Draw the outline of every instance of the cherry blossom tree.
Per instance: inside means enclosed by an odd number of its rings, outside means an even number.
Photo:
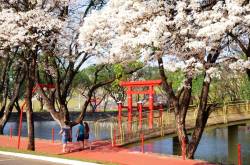
[[[224,63],[230,64],[231,62],[236,60],[234,51],[229,51],[228,48],[231,47],[232,41],[230,38],[230,32],[237,29],[237,25],[241,23],[247,29],[249,21],[249,1],[232,1],[234,0],[220,1],[213,0],[209,1],[170,1],[163,1],[152,0],[148,1],[140,0],[110,0],[102,10],[98,10],[94,12],[85,19],[81,29],[79,41],[86,52],[100,54],[102,59],[109,63],[120,62],[125,63],[131,60],[141,60],[145,61],[157,59],[160,73],[163,83],[163,88],[174,109],[178,135],[180,143],[184,142],[188,144],[187,153],[188,158],[193,158],[209,116],[216,104],[208,104],[208,96],[210,84],[213,78],[219,78],[220,76],[218,69]],[[195,128],[190,138],[188,138],[185,123],[186,116],[191,97],[193,78],[199,74],[203,74],[204,80],[200,94],[197,118],[195,124]],[[164,72],[167,66],[172,69],[178,67],[184,71],[185,78],[178,91],[174,91],[171,84],[168,80],[168,75]],[[249,68],[249,61],[242,61],[244,68]],[[239,34],[241,30],[235,32]],[[170,67],[168,63],[173,63]]]
[[[97,89],[110,83],[111,83],[119,77],[114,74],[112,74],[106,79],[103,78],[101,73],[105,71],[109,67],[108,63],[99,60],[100,56],[95,53],[86,52],[78,43],[79,35],[79,28],[83,21],[86,16],[94,9],[100,9],[106,2],[101,0],[97,1],[91,0],[89,1],[77,1],[74,3],[69,3],[68,9],[65,15],[67,19],[67,24],[65,28],[61,31],[61,34],[56,44],[52,47],[42,51],[46,52],[43,56],[43,58],[40,62],[39,67],[43,71],[44,79],[46,83],[51,83],[55,84],[55,90],[48,92],[44,91],[41,87],[40,93],[48,108],[52,116],[58,123],[62,128],[65,124],[64,120],[65,121],[71,121],[70,123],[71,127],[81,122],[85,117],[87,108],[90,104],[91,98]],[[92,62],[95,66],[95,69],[90,76],[94,79],[93,80],[90,85],[86,84],[84,85],[88,87],[84,94],[85,99],[82,107],[81,108],[81,113],[75,118],[70,117],[70,111],[67,104],[68,97],[72,91],[73,83],[82,66],[87,65]],[[132,72],[136,70],[142,66],[137,66],[139,67],[129,68],[125,70],[127,74]],[[42,82],[39,80],[42,76],[41,71],[37,76],[37,83]],[[58,107],[54,106],[58,104]]]
[[[64,15],[67,20],[65,21],[66,25],[64,29],[60,32],[61,34],[54,46],[50,48],[42,51],[46,52],[43,56],[43,58],[40,62],[39,67],[43,71],[37,74],[37,78],[36,82],[40,83],[42,77],[45,83],[51,83],[55,84],[55,90],[51,90],[50,92],[47,92],[41,88],[40,93],[48,108],[52,116],[58,123],[62,128],[65,124],[64,120],[65,121],[72,121],[70,125],[73,126],[77,124],[82,121],[85,115],[86,110],[90,102],[93,92],[98,88],[110,82],[114,81],[112,78],[108,80],[103,81],[99,81],[92,84],[87,93],[86,98],[81,108],[81,112],[79,116],[75,119],[71,118],[67,103],[68,103],[68,97],[72,91],[73,80],[74,80],[81,67],[87,63],[96,55],[87,53],[79,48],[77,41],[79,34],[78,30],[79,26],[82,22],[84,17],[93,9],[100,8],[105,3],[102,1],[95,1],[91,0],[82,2],[80,1],[70,2]],[[97,72],[95,80],[99,77]],[[101,66],[101,70],[97,69],[98,71],[102,70],[104,66]]]
[[[27,116],[28,135],[29,139],[28,144],[28,150],[35,150],[34,139],[34,124],[32,114],[33,113],[32,106],[32,91],[34,87],[35,77],[37,65],[37,61],[39,60],[39,55],[43,49],[47,49],[51,47],[56,40],[58,34],[60,29],[62,29],[64,22],[60,19],[62,19],[65,8],[64,7],[67,1],[56,1],[34,0],[25,0],[21,1],[13,0],[1,0],[0,7],[0,49],[7,53],[16,52],[16,59],[25,66],[26,79],[25,84],[25,100],[27,104],[26,116]],[[4,56],[8,56],[8,54],[4,54]]]

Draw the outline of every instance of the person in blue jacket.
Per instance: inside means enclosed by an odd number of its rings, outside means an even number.
[[[81,146],[81,149],[84,149],[84,140],[85,128],[82,122],[81,122],[78,127],[76,135],[77,139],[77,143],[78,142],[82,144]]]

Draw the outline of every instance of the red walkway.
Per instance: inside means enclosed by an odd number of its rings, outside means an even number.
[[[207,163],[201,161],[193,160],[183,160],[177,157],[163,156],[157,154],[149,153],[144,153],[144,154],[136,152],[130,152],[129,150],[121,148],[112,148],[108,141],[99,141],[93,142],[91,150],[89,148],[82,151],[78,151],[78,147],[77,143],[71,143],[70,146],[72,148],[73,152],[66,154],[61,154],[61,146],[60,142],[55,142],[54,144],[50,141],[46,140],[36,139],[36,153],[42,153],[54,155],[60,155],[66,158],[73,158],[92,161],[98,161],[102,162],[113,163],[123,165],[207,165]],[[0,147],[17,148],[17,137],[13,137],[11,141],[8,136],[0,136]],[[27,139],[22,137],[21,141],[22,143],[20,148],[25,151],[27,144]]]

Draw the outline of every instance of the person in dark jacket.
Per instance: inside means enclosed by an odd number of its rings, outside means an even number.
[[[89,145],[87,146],[91,147],[88,141],[89,137],[89,134],[90,130],[89,126],[87,122],[84,122],[85,131],[84,135],[85,145]]]

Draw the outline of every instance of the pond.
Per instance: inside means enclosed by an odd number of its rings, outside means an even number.
[[[233,144],[228,144],[229,139],[232,139],[232,137],[236,136],[237,141],[232,143],[240,143],[242,147],[242,151],[243,165],[250,165],[250,131],[247,126],[240,126],[237,130],[237,132],[228,132],[228,128],[221,128],[209,130],[206,130],[203,135],[200,143],[196,152],[195,157],[197,159],[208,160],[206,161],[227,164],[231,164],[237,160],[237,145]],[[144,151],[169,155],[176,154],[179,149],[177,144],[173,145],[173,138],[163,137],[152,140],[146,142],[145,144]],[[51,139],[51,129],[54,128],[55,130],[55,139],[57,140],[61,139],[58,133],[60,130],[59,125],[53,121],[40,121],[35,123],[35,138]],[[91,132],[90,136],[90,140],[99,139],[108,139],[110,136],[110,128],[109,124],[103,124],[99,126],[98,135],[95,135],[94,126],[93,122],[89,122]],[[9,134],[9,128],[12,127],[13,129],[13,135],[17,135],[18,131],[18,123],[14,122],[8,122],[4,130],[4,134]],[[140,151],[140,144],[134,144],[126,147],[131,148],[131,151]],[[25,122],[23,122],[22,136],[27,136],[27,126]],[[77,140],[76,139],[75,134],[77,129],[76,125],[73,129],[73,141]],[[228,146],[229,148],[231,153],[228,153]],[[229,156],[231,160],[227,160]]]

